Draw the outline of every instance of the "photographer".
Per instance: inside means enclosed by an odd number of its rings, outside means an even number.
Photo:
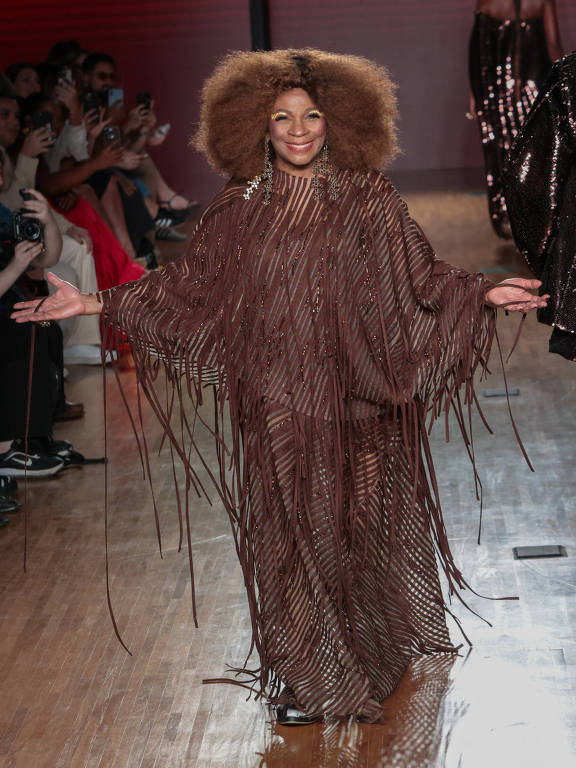
[[[0,188],[0,202],[13,211],[21,205],[20,188],[35,188],[40,155],[47,155],[54,143],[51,124],[27,131],[14,166],[7,153],[20,141],[21,129],[20,107],[12,91],[3,83],[0,92],[0,159],[3,163],[3,184]],[[60,261],[55,271],[64,279],[70,280],[87,292],[93,292],[98,289],[91,243],[88,233],[58,214],[53,214],[62,236],[63,245]],[[101,364],[99,323],[92,318],[80,318],[69,323],[66,353],[66,364]],[[70,404],[66,404],[60,416],[68,419],[71,412]],[[28,101],[31,106],[36,97],[32,96]]]
[[[64,399],[62,383],[62,334],[56,323],[36,327],[32,349],[32,332],[24,333],[10,317],[14,303],[36,293],[35,284],[28,276],[31,270],[55,265],[59,259],[62,240],[46,199],[37,190],[22,190],[25,208],[13,214],[6,206],[0,205],[0,222],[3,232],[0,260],[0,336],[2,343],[0,350],[0,476],[14,476],[45,477],[57,473],[64,465],[61,458],[55,455],[24,452],[27,438],[50,445],[53,416]],[[0,166],[0,188],[4,182]],[[32,375],[29,369],[32,355]]]

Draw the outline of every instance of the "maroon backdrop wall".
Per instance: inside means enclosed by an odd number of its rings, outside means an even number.
[[[179,189],[206,201],[222,183],[186,145],[198,116],[198,97],[201,83],[219,57],[229,50],[250,47],[248,0],[89,0],[3,0],[0,12],[2,35],[0,63],[3,67],[17,59],[43,60],[53,41],[75,37],[87,48],[107,51],[116,56],[122,81],[130,101],[139,90],[150,90],[156,99],[160,121],[172,123],[171,135],[163,147],[152,151],[169,182]],[[482,164],[475,126],[463,118],[467,108],[467,46],[474,5],[473,0],[270,0],[272,42],[275,47],[308,45],[336,51],[362,54],[387,65],[400,87],[401,141],[405,153],[396,161],[396,169],[452,169]],[[576,48],[576,3],[572,0],[557,0],[566,51]]]

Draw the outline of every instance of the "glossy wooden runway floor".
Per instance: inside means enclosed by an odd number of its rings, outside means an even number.
[[[490,596],[519,595],[517,602],[470,599],[470,606],[494,625],[490,628],[455,602],[453,609],[475,646],[460,656],[417,659],[388,703],[381,725],[326,724],[294,729],[276,727],[267,709],[233,685],[202,685],[201,678],[222,676],[228,664],[241,664],[249,645],[250,625],[242,582],[225,514],[217,502],[194,501],[192,530],[200,627],[192,626],[187,555],[177,551],[176,503],[169,452],[157,455],[161,436],[152,416],[145,415],[156,492],[164,536],[164,559],[158,555],[150,495],[142,474],[130,426],[110,374],[110,566],[112,598],[120,630],[133,655],[127,655],[114,636],[106,605],[103,527],[103,467],[90,466],[28,485],[28,569],[23,573],[24,514],[13,515],[11,525],[0,532],[1,583],[0,672],[0,765],[13,768],[128,767],[146,768],[268,766],[372,768],[376,766],[474,768],[576,766],[576,644],[576,520],[574,459],[576,454],[576,366],[547,353],[548,330],[529,317],[521,342],[507,368],[510,386],[521,389],[512,403],[519,430],[538,472],[530,474],[515,443],[503,398],[479,398],[496,435],[491,437],[476,418],[476,447],[485,496],[483,544],[476,545],[478,513],[469,463],[457,436],[446,446],[442,428],[433,437],[447,527],[457,560],[478,592]],[[443,258],[473,270],[486,269],[496,280],[523,269],[509,246],[502,247],[491,234],[483,195],[435,193],[408,196],[411,208]],[[78,366],[69,370],[68,399],[85,401],[88,413],[82,421],[58,426],[57,436],[68,438],[88,457],[103,454],[101,378],[98,370]],[[564,543],[568,558],[527,562],[512,560],[513,545]],[[519,319],[500,319],[503,346],[509,347]],[[495,373],[479,390],[502,387],[495,360]],[[134,395],[131,373],[120,373],[130,397]]]

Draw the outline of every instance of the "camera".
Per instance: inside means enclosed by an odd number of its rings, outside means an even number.
[[[137,105],[142,106],[148,111],[150,110],[151,106],[151,94],[148,92],[142,92],[137,94],[136,101]]]
[[[12,218],[12,239],[14,244],[24,241],[37,242],[44,243],[44,225],[40,220],[28,216],[25,208],[21,208],[13,213]],[[22,189],[20,195],[24,202],[35,199],[33,195]]]
[[[12,229],[13,239],[15,243],[23,241],[38,242],[44,243],[44,226],[38,219],[26,217],[21,210],[13,212],[12,221]]]

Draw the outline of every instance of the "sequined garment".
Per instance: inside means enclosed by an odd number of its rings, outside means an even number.
[[[542,19],[537,18],[519,22],[512,20],[501,20],[476,11],[469,49],[469,69],[471,89],[475,101],[476,117],[480,131],[486,172],[489,212],[494,230],[499,237],[511,238],[509,223],[500,178],[506,154],[526,117],[551,66]]]
[[[424,423],[457,402],[459,385],[466,385],[464,401],[472,399],[472,374],[488,359],[495,314],[482,303],[490,282],[436,260],[431,248],[389,181],[378,172],[338,171],[339,200],[317,200],[309,180],[275,171],[271,203],[264,207],[262,185],[246,198],[246,184],[230,184],[212,203],[203,216],[185,258],[131,286],[121,286],[103,294],[106,324],[130,337],[139,380],[186,467],[191,483],[198,483],[186,438],[193,440],[193,417],[184,426],[162,394],[161,371],[179,396],[189,389],[200,399],[202,381],[217,379],[220,416],[228,406],[232,433],[226,450],[220,442],[220,474],[215,479],[232,525],[248,594],[259,669],[244,670],[248,683],[272,702],[287,699],[309,714],[380,716],[382,700],[391,692],[415,655],[454,651],[447,629],[435,551],[455,593],[466,585],[449,552]]]
[[[551,294],[548,306],[538,311],[538,320],[555,328],[551,341],[551,350],[571,359],[576,358],[576,54],[571,54],[559,60],[553,67],[549,78],[543,86],[537,101],[511,150],[503,176],[504,187],[514,238],[529,267],[543,283],[541,292]]]

